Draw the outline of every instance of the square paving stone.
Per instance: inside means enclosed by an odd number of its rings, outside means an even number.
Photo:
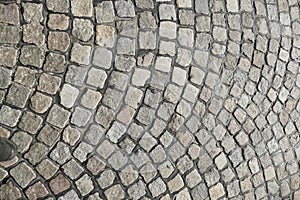
[[[108,84],[114,88],[115,88],[124,92],[126,90],[128,83],[129,78],[127,74],[122,73],[115,71],[113,71],[110,76],[110,78]]]
[[[56,93],[58,90],[61,83],[61,78],[56,76],[50,75],[46,73],[42,73],[40,77],[37,89],[40,91],[45,92],[49,94],[56,94]]]
[[[108,108],[104,106],[100,106],[97,111],[95,117],[95,119],[96,123],[100,124],[102,127],[107,128],[108,128],[110,124],[114,119],[114,112],[113,110]]]
[[[16,126],[18,121],[21,116],[21,111],[10,107],[3,104],[0,110],[0,123],[6,125],[10,127],[12,127]]]
[[[68,108],[72,108],[73,104],[74,105],[79,94],[80,93],[78,89],[68,84],[64,84],[61,90],[59,95],[60,97],[60,104]]]
[[[86,19],[80,19],[76,18],[73,20],[73,24],[72,35],[73,35],[80,40],[86,42],[90,40],[93,35],[94,27],[93,23],[90,20]]]
[[[112,52],[109,50],[105,48],[97,47],[94,51],[92,63],[98,67],[105,69],[109,69],[111,68],[112,56]]]
[[[64,128],[67,124],[69,120],[71,113],[63,108],[55,104],[54,104],[51,109],[49,113],[47,118],[47,122],[48,122],[53,125],[59,128]]]
[[[139,48],[142,49],[155,49],[156,47],[156,33],[151,31],[146,31],[148,32],[142,31],[144,32],[139,32]]]
[[[81,163],[87,160],[88,156],[93,150],[94,148],[90,145],[85,142],[81,142],[78,146],[73,153],[74,157],[78,159]]]
[[[97,23],[104,23],[113,22],[115,17],[113,2],[109,1],[104,1],[99,3],[95,9],[95,14]]]
[[[48,20],[47,24],[50,29],[55,30],[64,30],[68,29],[69,25],[69,19],[70,19],[67,15],[63,14],[49,14],[48,19]]]
[[[32,136],[27,133],[26,133],[22,131],[19,131],[14,133],[11,139],[13,143],[14,142],[17,146],[17,151],[21,153],[23,153],[28,150],[33,139]]]
[[[122,0],[118,0],[114,2],[115,4],[115,8],[117,12],[117,15],[120,17],[133,17],[135,16],[135,12],[134,5],[131,0],[126,0],[128,1]]]
[[[71,2],[71,11],[74,16],[83,17],[92,17],[93,15],[93,1],[91,0],[74,0],[72,1]]]
[[[31,90],[25,86],[18,84],[14,84],[16,83],[12,84],[10,88],[9,89],[6,99],[6,102],[10,104],[19,108],[23,108],[25,106],[31,92]]]
[[[77,188],[82,196],[86,196],[88,194],[94,189],[93,182],[94,181],[92,181],[90,176],[86,174],[85,174],[80,178],[75,182],[75,183],[77,187]]]
[[[45,42],[45,36],[43,33],[43,29],[44,27],[40,24],[36,22],[31,22],[33,23],[26,24],[22,26],[23,30],[23,33],[22,38],[25,43],[28,43],[36,45],[43,45]]]
[[[43,183],[39,181],[28,188],[25,193],[26,193],[26,196],[30,199],[35,199],[42,198],[48,195],[48,192],[46,188],[43,184]]]
[[[10,173],[12,177],[13,177],[20,187],[24,188],[28,186],[31,181],[36,178],[36,175],[34,171],[29,165],[24,162],[20,163],[17,166],[10,170]]]
[[[60,174],[57,176],[49,182],[50,189],[52,190],[55,195],[59,194],[65,191],[70,188],[70,181],[62,174]]]
[[[105,131],[102,127],[98,125],[92,124],[88,129],[86,133],[85,132],[85,137],[84,137],[87,142],[88,143],[92,145],[97,145],[103,136]]]
[[[122,99],[123,93],[116,90],[115,90],[108,88],[103,96],[102,103],[103,101],[103,104],[113,109],[114,110],[116,110],[120,104],[120,103]]]
[[[103,25],[97,25],[96,28],[96,44],[102,47],[111,48],[114,46],[115,41],[117,34],[116,36],[115,28],[113,26]]]
[[[19,124],[18,125],[19,128],[27,132],[32,134],[36,134],[39,129],[40,128],[43,121],[43,118],[31,112],[28,112],[28,111],[24,113],[21,119]]]
[[[84,170],[81,166],[76,160],[72,159],[70,161],[63,165],[63,167],[62,167],[64,172],[67,176],[73,180],[78,178]]]
[[[37,92],[31,97],[30,104],[30,108],[34,111],[38,113],[43,113],[47,111],[50,107],[52,103],[52,98],[39,92]]]
[[[79,127],[82,127],[86,125],[90,119],[92,114],[91,111],[88,110],[80,107],[79,106],[75,108],[75,110],[72,115],[71,119],[71,123]]]
[[[37,77],[36,76],[38,72],[35,70],[30,69],[30,68],[18,66],[16,71],[15,74],[14,81],[18,83],[29,87],[33,87],[37,81]]]
[[[24,45],[21,50],[20,59],[19,57],[20,62],[24,65],[27,65],[39,68],[41,68],[45,58],[45,54],[44,50],[37,46],[33,45]]]
[[[45,145],[39,142],[36,142],[31,146],[29,150],[24,156],[24,158],[28,160],[32,165],[35,165],[45,158],[49,151],[48,147]]]
[[[0,65],[9,67],[10,68],[14,67],[16,63],[17,59],[17,53],[18,53],[17,49],[10,47],[6,47],[0,46],[0,56],[2,59],[0,61]]]
[[[65,67],[66,61],[65,56],[64,56],[60,54],[50,52],[46,57],[46,61],[43,67],[44,70],[49,72],[58,73],[63,73],[65,71]]]
[[[34,3],[28,2],[30,3],[22,3],[23,15],[25,21],[29,23],[31,22],[35,23],[38,22],[42,22],[43,20],[43,15],[42,10],[43,12],[43,6],[42,4]]]
[[[15,4],[10,4],[4,5],[6,4],[0,4],[0,11],[1,9],[0,18],[0,22],[6,24],[19,25],[19,9],[17,5]]]
[[[63,141],[71,146],[73,146],[77,143],[81,136],[81,133],[79,129],[71,127],[69,124],[64,130],[62,138]]]
[[[88,77],[86,83],[89,85],[91,85],[95,87],[103,88],[106,80],[107,79],[107,75],[105,71],[95,68],[91,68],[88,73]]]
[[[96,108],[102,97],[101,93],[90,89],[87,89],[86,91],[81,98],[81,105],[82,105],[87,108],[92,109],[96,109]]]
[[[65,163],[72,157],[71,154],[69,146],[62,142],[58,142],[55,148],[54,148],[50,154],[50,158],[55,161],[61,165]]]
[[[69,12],[70,4],[68,0],[46,0],[46,5],[48,9],[54,12],[68,13]]]
[[[19,27],[15,26],[11,26],[4,24],[0,24],[0,42],[3,43],[15,44],[19,43],[19,38],[20,38],[19,34],[20,30]]]
[[[91,46],[87,45],[82,45],[78,43],[74,43],[71,52],[71,56],[70,61],[80,64],[84,65],[88,65],[90,63],[91,51],[92,50]]]
[[[117,45],[116,49],[117,47],[117,54],[124,55],[135,55],[135,41],[134,39],[124,38],[126,37],[122,37],[118,39]]]
[[[54,145],[55,143],[59,138],[60,134],[60,130],[53,127],[47,124],[41,129],[41,130],[36,138],[45,144],[50,147]]]
[[[87,70],[86,68],[73,65],[69,65],[68,68],[65,79],[66,82],[71,84],[75,86],[82,86],[84,82],[84,80],[87,74]]]
[[[65,32],[62,32],[50,31],[48,35],[48,39],[47,40],[49,49],[51,50],[55,50],[63,52],[66,52],[70,45],[70,41],[69,34]]]
[[[160,20],[170,20],[175,21],[177,19],[176,14],[175,6],[170,4],[160,4],[159,7],[159,16]]]

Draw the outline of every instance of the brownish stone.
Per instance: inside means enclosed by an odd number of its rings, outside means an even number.
[[[61,174],[59,174],[59,175],[50,181],[49,185],[54,194],[56,195],[63,192],[64,191],[65,191],[70,188],[70,183],[68,179],[64,176]]]
[[[64,32],[50,32],[48,36],[48,45],[49,49],[53,50],[57,50],[63,52],[67,51],[67,50],[69,47],[70,43],[70,39],[68,33]]]
[[[67,15],[61,14],[49,14],[48,25],[49,28],[55,30],[64,30],[68,29],[69,25],[69,17]]]
[[[6,5],[0,4],[0,22],[3,23],[8,24],[19,25],[19,9],[17,5],[15,4],[10,4]]]
[[[26,196],[31,200],[35,200],[39,198],[45,197],[48,193],[48,192],[44,185],[40,182],[40,181],[36,183],[28,188],[26,192]]]

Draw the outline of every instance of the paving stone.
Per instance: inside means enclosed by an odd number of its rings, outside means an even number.
[[[81,105],[82,105],[87,108],[92,109],[96,109],[97,106],[102,97],[101,93],[93,90],[87,89],[86,91],[81,98]]]
[[[62,166],[64,172],[67,176],[73,180],[78,178],[84,170],[81,166],[76,160],[72,159],[71,160],[67,162],[67,163],[63,165],[63,168]]]
[[[9,182],[5,184],[2,184],[0,187],[1,198],[6,199],[18,199],[22,197],[21,192],[19,188],[13,185],[12,181]]]
[[[24,65],[35,66],[33,67],[41,68],[45,58],[45,55],[44,50],[43,50],[39,47],[32,45],[24,45],[21,50],[20,58],[20,62]]]
[[[96,28],[96,44],[97,44],[102,47],[111,48],[113,47],[115,42],[116,36],[115,28],[113,26],[103,25],[97,25]]]
[[[97,6],[95,10],[95,12],[97,23],[102,23],[113,22],[115,17],[114,12],[113,2],[107,1],[103,1],[105,2],[100,2]]]
[[[32,22],[32,23],[24,25],[23,26],[23,36],[22,38],[24,42],[37,45],[43,45],[45,42],[45,37],[43,33],[43,26],[36,22]]]
[[[19,108],[23,108],[25,105],[28,99],[31,92],[32,91],[28,88],[22,85],[18,84],[12,84],[10,88],[9,89],[6,99],[6,102],[10,104]]]
[[[69,26],[69,22],[70,18],[67,15],[63,14],[49,14],[48,19],[48,20],[47,24],[50,29],[55,30],[67,30]]]
[[[146,193],[145,186],[144,184],[141,180],[129,187],[127,191],[130,197],[135,200],[139,199],[145,195]]]
[[[58,127],[59,128],[64,128],[68,122],[71,114],[70,112],[55,104],[55,106],[54,104],[50,110],[49,114],[47,118],[47,122],[48,122],[53,125]]]
[[[48,41],[48,46],[50,50],[56,50],[62,52],[66,52],[70,45],[70,40],[69,35],[65,32],[61,32],[51,31],[49,33],[47,41]]]
[[[94,52],[93,59],[92,63],[98,67],[105,69],[109,69],[111,68],[112,56],[112,52],[104,48],[103,48],[97,47]]]
[[[61,105],[66,106],[64,107],[70,108],[74,105],[79,94],[79,90],[76,88],[68,84],[64,84],[60,92],[60,101]]]
[[[76,107],[74,113],[72,115],[71,119],[71,123],[79,127],[85,126],[88,122],[91,117],[92,113],[90,111],[80,107]]]
[[[63,73],[65,71],[65,67],[66,63],[65,56],[58,54],[50,52],[46,57],[46,61],[43,67],[44,70],[49,72],[58,73]]]
[[[30,135],[24,132],[20,131],[14,133],[11,139],[17,146],[17,151],[21,153],[23,153],[28,150],[33,139],[32,138]]]
[[[78,195],[74,190],[71,190],[64,195],[58,198],[58,200],[69,200],[67,199],[79,200],[80,199]]]
[[[149,29],[153,28],[151,29],[157,28],[157,25],[155,17],[153,16],[151,12],[147,11],[140,13],[139,16],[139,24],[140,28],[145,29]]]
[[[204,183],[202,183],[200,184],[193,189],[192,188],[191,195],[193,199],[200,199],[202,199],[200,200],[207,198],[208,194],[208,190]]]
[[[105,128],[108,128],[110,124],[113,120],[114,118],[114,114],[113,110],[108,108],[104,106],[100,106],[97,111],[96,113],[95,120],[96,122]]]
[[[135,112],[135,110],[129,106],[124,106],[123,110],[122,108],[121,110],[117,116],[117,119],[122,123],[126,125],[130,125],[129,124],[132,120],[134,116]]]
[[[93,4],[92,0],[85,0],[81,1],[79,0],[75,0],[71,2],[71,11],[74,16],[83,17],[92,17],[93,15]]]
[[[155,180],[151,183],[150,183],[148,187],[150,191],[153,196],[153,197],[157,197],[158,196],[164,192],[166,191],[166,186],[164,182],[163,182],[161,178],[158,178]]]
[[[173,179],[168,182],[168,187],[171,193],[175,192],[180,190],[184,185],[182,178],[180,175],[176,175]]]
[[[114,172],[110,169],[107,169],[103,172],[102,172],[100,176],[97,180],[98,183],[101,188],[105,188],[113,184],[114,181],[116,177],[115,176]]]
[[[151,73],[149,70],[147,70],[140,68],[136,68],[133,74],[132,79],[132,84],[136,86],[144,86],[148,79],[149,81]]]
[[[54,150],[51,152],[50,157],[52,159],[60,164],[63,164],[72,157],[71,156],[70,150],[68,146],[62,142],[58,142]]]
[[[93,151],[93,147],[90,145],[84,142],[81,142],[75,150],[73,154],[75,158],[76,158],[81,162],[82,162],[86,161],[89,154]]]
[[[1,4],[0,7],[1,12],[0,17],[1,18],[0,22],[5,24],[18,25],[19,25],[19,15],[18,6],[15,4],[10,4],[4,5],[6,4]]]
[[[95,87],[103,88],[106,80],[107,79],[107,75],[105,71],[95,68],[91,68],[88,73],[87,84],[91,85]]]
[[[40,128],[43,121],[42,117],[39,116],[34,114],[34,113],[29,112],[25,112],[22,117],[19,124],[18,125],[19,128],[27,132],[32,134],[36,134],[37,132]]]
[[[177,35],[177,24],[173,22],[167,21],[163,21],[161,22],[160,23],[159,30],[159,34],[162,38],[163,37],[170,39],[175,39]]]
[[[32,180],[35,179],[36,175],[33,169],[24,162],[22,162],[17,165],[17,166],[10,170],[10,173],[12,177],[13,177],[20,187],[24,188],[27,187]]]
[[[91,51],[91,47],[88,45],[82,45],[78,43],[74,43],[71,52],[71,57],[70,61],[83,65],[88,65],[90,63]]]
[[[87,74],[87,69],[85,68],[73,65],[69,65],[68,68],[65,78],[65,80],[66,82],[71,84],[75,86],[82,86],[84,82],[85,78]]]
[[[91,177],[90,177],[86,174],[84,175],[75,182],[76,185],[78,189],[82,196],[85,196],[91,192],[94,188],[93,183],[91,179]]]
[[[59,138],[60,134],[60,130],[57,129],[53,127],[46,124],[39,132],[37,139],[44,143],[45,144],[50,147],[54,145],[55,143]]]
[[[52,103],[52,98],[39,92],[37,92],[31,97],[30,102],[30,108],[34,111],[38,113],[43,113],[47,111],[50,107]]]
[[[114,2],[115,4],[115,8],[118,16],[121,17],[134,17],[135,15],[134,5],[131,0],[119,0]]]
[[[56,93],[58,90],[61,83],[61,78],[60,78],[56,76],[50,75],[48,74],[44,73],[40,76],[38,85],[37,89],[40,91],[48,93],[46,94],[52,94],[50,95],[56,94]]]
[[[70,5],[69,1],[65,0],[47,0],[46,3],[48,9],[54,12],[58,12],[67,13],[69,12]]]
[[[108,84],[114,88],[122,91],[125,91],[128,84],[128,80],[129,78],[126,74],[118,72],[112,72],[110,76],[110,80],[109,80]]]
[[[21,111],[10,107],[3,104],[0,110],[0,123],[6,125],[10,127],[15,127],[17,124],[21,116]]]
[[[50,181],[49,185],[51,189],[55,195],[59,194],[65,191],[70,188],[70,183],[69,181],[64,175],[60,174],[59,175],[55,177],[55,178]]]
[[[179,10],[179,20],[180,24],[185,25],[194,25],[194,12],[190,10],[182,9],[184,10]]]
[[[175,6],[170,4],[160,4],[159,7],[159,16],[160,20],[173,20],[173,21],[177,20],[175,9]]]
[[[82,41],[89,41],[93,34],[93,25],[91,21],[86,19],[80,19],[76,18],[75,20],[74,18],[73,25],[72,34],[77,38]]]
[[[137,24],[137,18],[130,18],[132,19],[117,21],[117,28],[119,33],[118,34],[122,36],[133,38],[136,38],[137,36],[138,25]]]
[[[55,164],[50,160],[46,158],[47,159],[42,160],[37,166],[36,168],[39,174],[40,174],[47,180],[51,178],[55,175],[58,170],[58,166]]]
[[[135,40],[123,37],[120,37],[117,42],[117,54],[124,55],[135,55]]]
[[[30,199],[35,199],[42,198],[46,196],[47,196],[48,192],[44,185],[40,182],[38,182],[28,188],[26,191],[26,196]]]
[[[101,171],[102,172],[105,169],[106,165],[105,161],[103,161],[99,158],[96,156],[92,156],[92,157],[88,159],[87,165],[87,169],[94,175],[99,175]]]
[[[37,75],[37,71],[35,70],[30,69],[30,68],[18,66],[16,71],[15,74],[14,81],[25,86],[32,87],[34,86],[37,80],[36,75]],[[4,73],[8,73],[10,71],[6,70],[5,69]],[[11,76],[8,74],[3,75],[7,77]],[[5,79],[4,80],[5,82]]]
[[[103,94],[103,98],[102,100],[103,104],[109,107],[114,110],[116,110],[120,104],[120,103],[122,99],[121,96],[122,98],[122,93],[116,90],[111,89],[107,89],[104,95]]]
[[[136,61],[134,57],[130,56],[124,56],[120,55],[122,56],[116,56],[115,61],[115,68],[121,71],[126,72],[130,72],[135,65],[135,63]]]

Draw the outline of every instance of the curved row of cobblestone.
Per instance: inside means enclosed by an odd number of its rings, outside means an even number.
[[[299,63],[300,59],[300,13],[298,0],[133,0],[99,1],[85,0],[27,0],[0,4],[0,135],[9,138],[18,145],[18,156],[9,162],[0,163],[0,199],[102,199],[114,200],[123,199],[198,200],[207,199],[300,199],[299,159],[300,155],[299,135],[300,87]]]

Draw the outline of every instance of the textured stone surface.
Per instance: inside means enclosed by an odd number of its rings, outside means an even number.
[[[300,150],[298,132],[300,127],[299,118],[300,77],[299,72],[300,39],[299,6],[296,0],[241,1],[235,0],[120,0],[110,1],[74,0],[29,0],[25,2],[9,1],[0,3],[0,135],[14,142],[17,146],[18,154],[12,160],[0,163],[0,199],[78,199],[98,200],[105,199],[158,199],[162,200],[179,199],[189,200],[228,199],[299,199],[299,166]]]

